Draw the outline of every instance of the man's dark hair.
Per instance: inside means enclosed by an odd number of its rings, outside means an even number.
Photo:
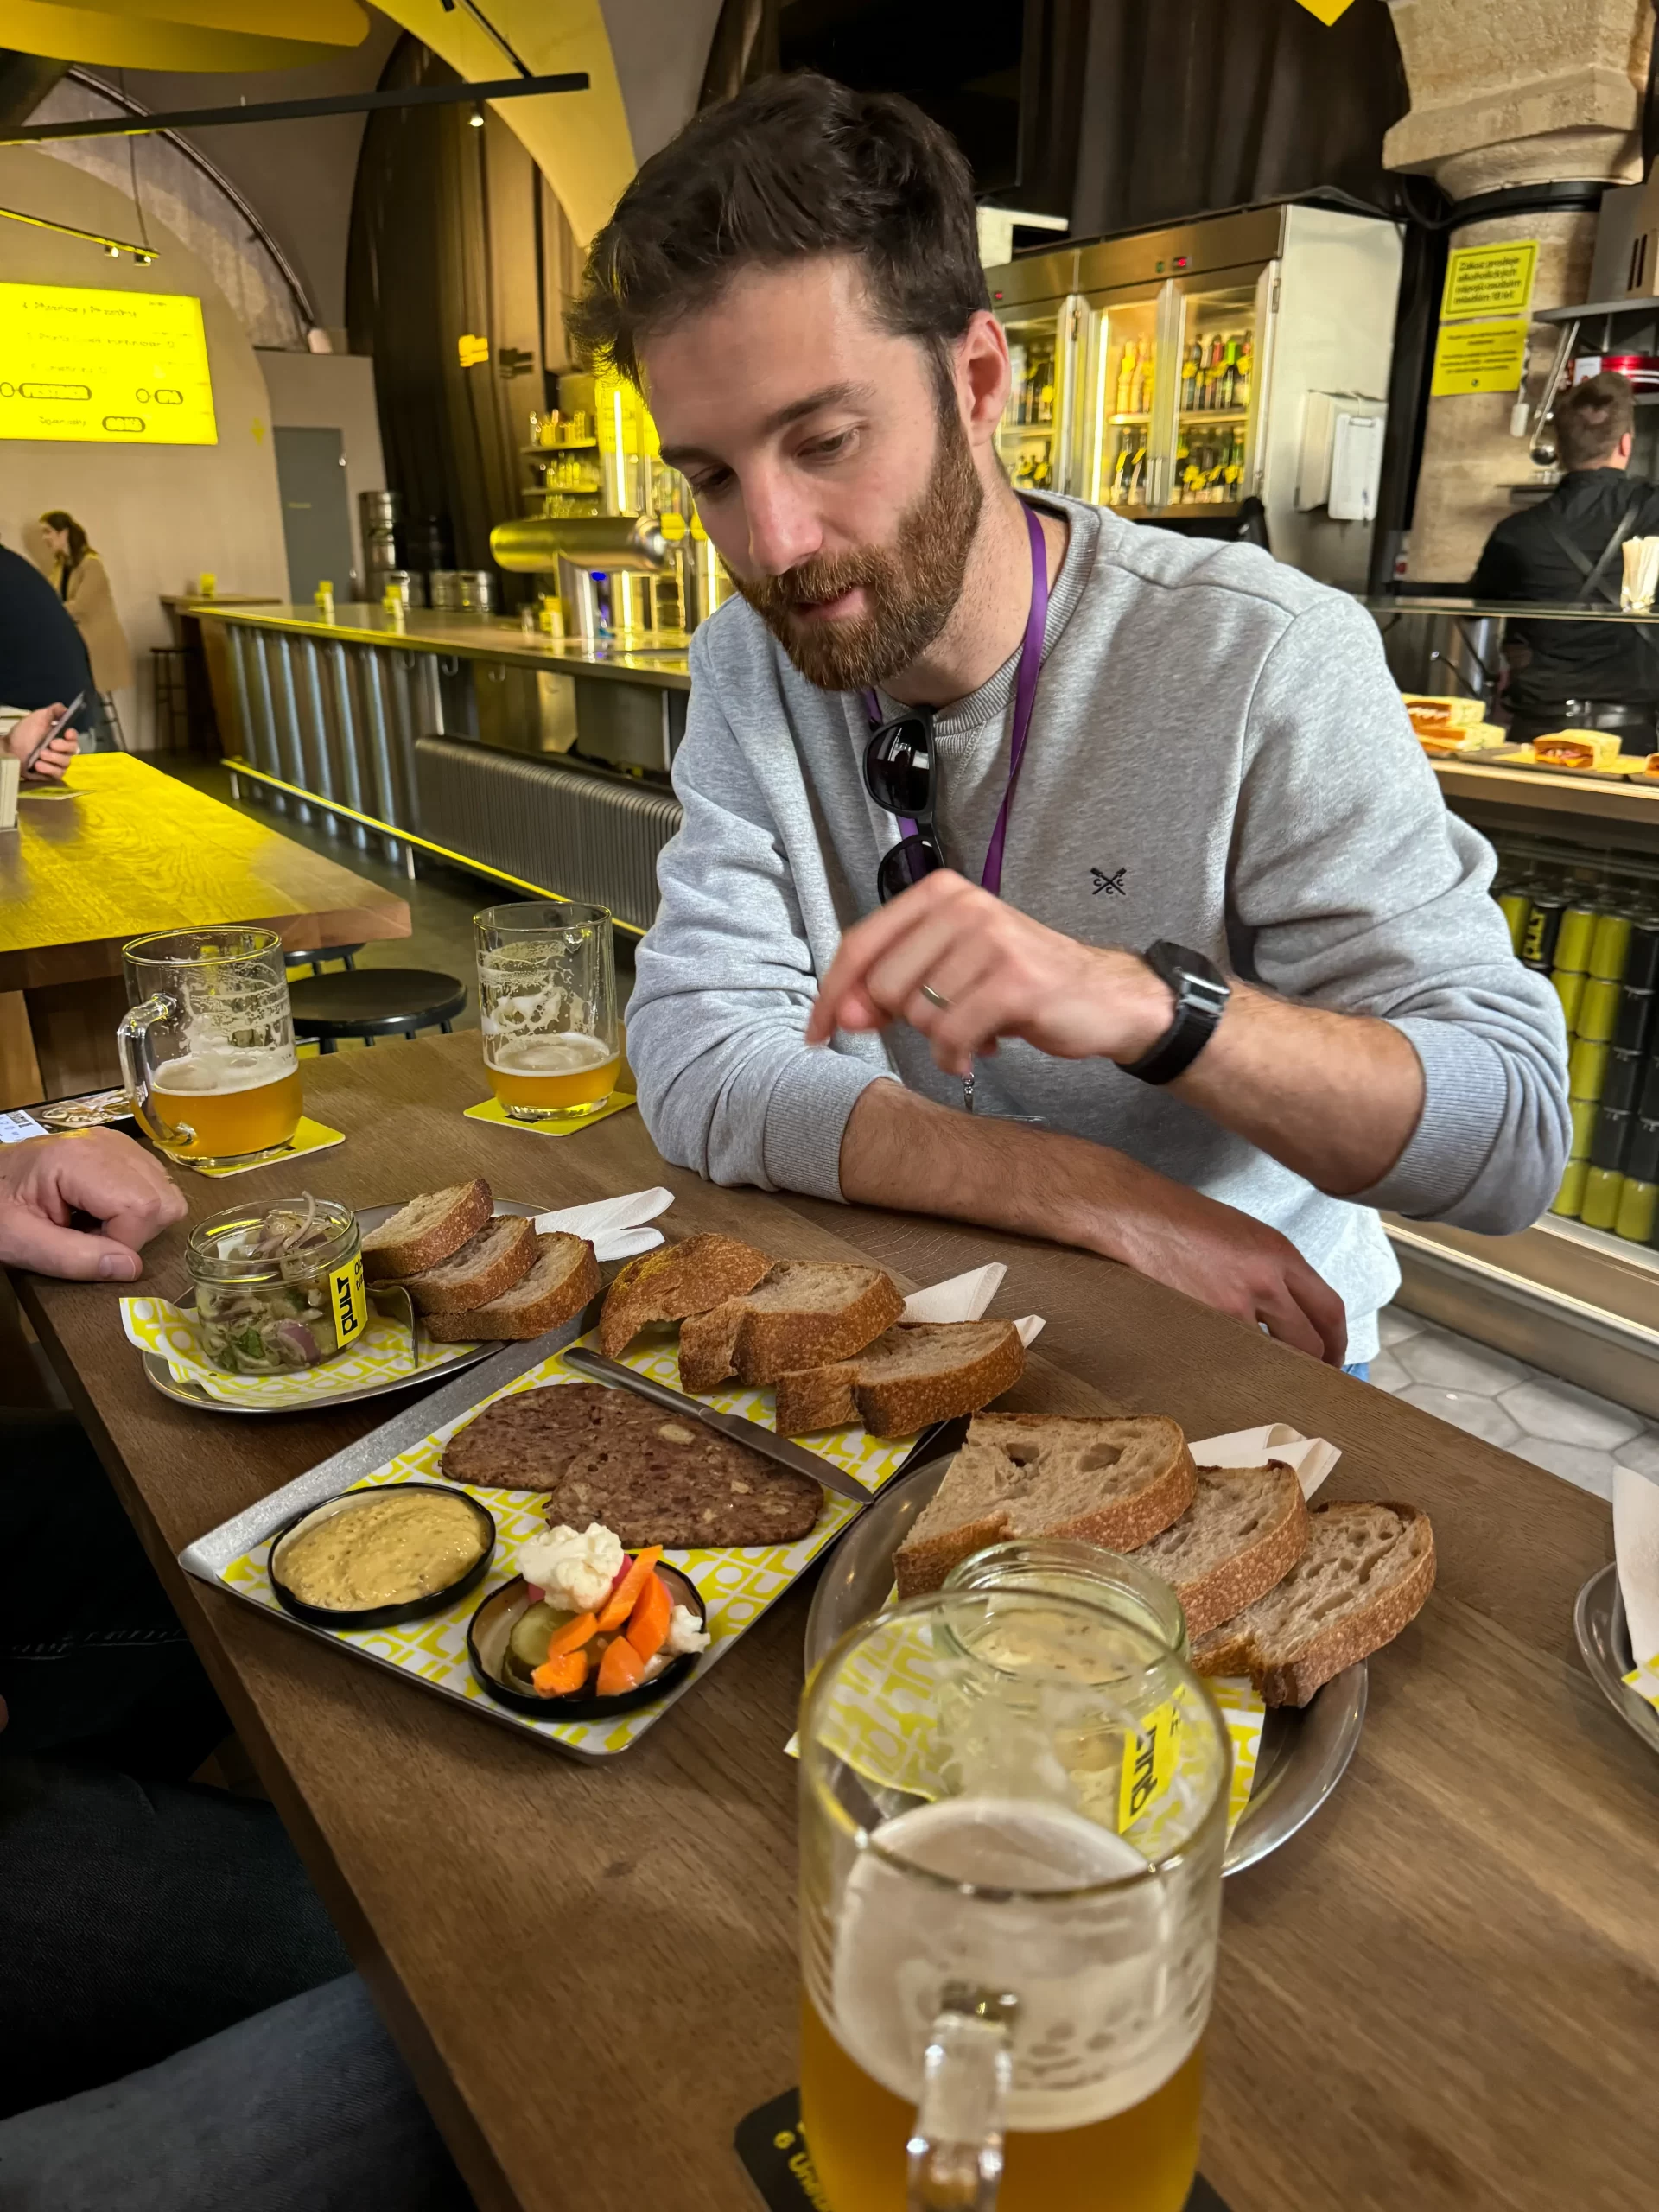
[[[844,253],[862,262],[873,312],[891,333],[923,339],[938,354],[989,302],[980,260],[970,171],[952,138],[911,103],[894,95],[859,93],[813,73],[768,77],[698,116],[639,169],[591,249],[581,294],[565,318],[571,340],[582,358],[606,362],[638,384],[640,337],[710,302],[741,268],[779,266],[805,257]]]
[[[1632,387],[1628,379],[1617,372],[1603,372],[1576,385],[1554,405],[1553,415],[1560,464],[1564,470],[1586,469],[1605,463],[1634,425]]]

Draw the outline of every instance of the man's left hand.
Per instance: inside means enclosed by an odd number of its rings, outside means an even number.
[[[1173,995],[1143,960],[1124,950],[1089,947],[1038,923],[952,871],[933,873],[847,933],[821,986],[804,1033],[809,1043],[827,1044],[837,1029],[869,1032],[902,1018],[927,1037],[936,1064],[946,1072],[966,1076],[975,1058],[994,1052],[999,1037],[1017,1037],[1055,1058],[1107,1058],[1127,1065],[1153,1048],[1173,1019]]]
[[[54,721],[64,712],[61,703],[40,709],[21,718],[6,738],[0,739],[0,744],[22,764],[27,764]],[[28,772],[35,778],[59,781],[79,749],[78,733],[67,728],[48,743]]]

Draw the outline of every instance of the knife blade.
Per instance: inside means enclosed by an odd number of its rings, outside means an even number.
[[[600,1380],[627,1389],[671,1410],[681,1413],[798,1473],[805,1475],[837,1495],[860,1503],[869,1503],[874,1493],[830,1460],[741,1415],[722,1412],[649,1376],[581,1345],[570,1345],[560,1354],[566,1363]]]

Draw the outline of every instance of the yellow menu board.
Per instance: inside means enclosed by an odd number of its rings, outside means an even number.
[[[0,284],[0,438],[174,445],[217,443],[217,432],[200,301],[197,296],[8,283]]]

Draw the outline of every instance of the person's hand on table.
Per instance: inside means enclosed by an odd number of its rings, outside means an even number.
[[[1172,993],[1144,961],[1125,950],[1089,947],[1048,928],[951,871],[937,871],[847,932],[821,985],[804,1033],[809,1044],[827,1044],[837,1029],[869,1032],[902,1018],[927,1037],[936,1064],[947,1073],[967,1075],[975,1058],[994,1052],[999,1037],[1014,1036],[1058,1058],[1107,1058],[1128,1064],[1151,1049],[1169,1027],[1174,1008]]]
[[[37,709],[23,717],[3,741],[6,751],[24,765],[55,719],[64,711],[61,702]],[[28,772],[35,778],[60,780],[70,761],[75,757],[79,748],[78,733],[67,728],[51,741]]]
[[[163,1166],[137,1143],[112,1129],[97,1128],[36,1139],[0,1148],[0,1263],[72,1280],[132,1281],[143,1273],[140,1248],[187,1212],[185,1199]],[[99,1231],[77,1230],[69,1224],[78,1212],[103,1224]]]

